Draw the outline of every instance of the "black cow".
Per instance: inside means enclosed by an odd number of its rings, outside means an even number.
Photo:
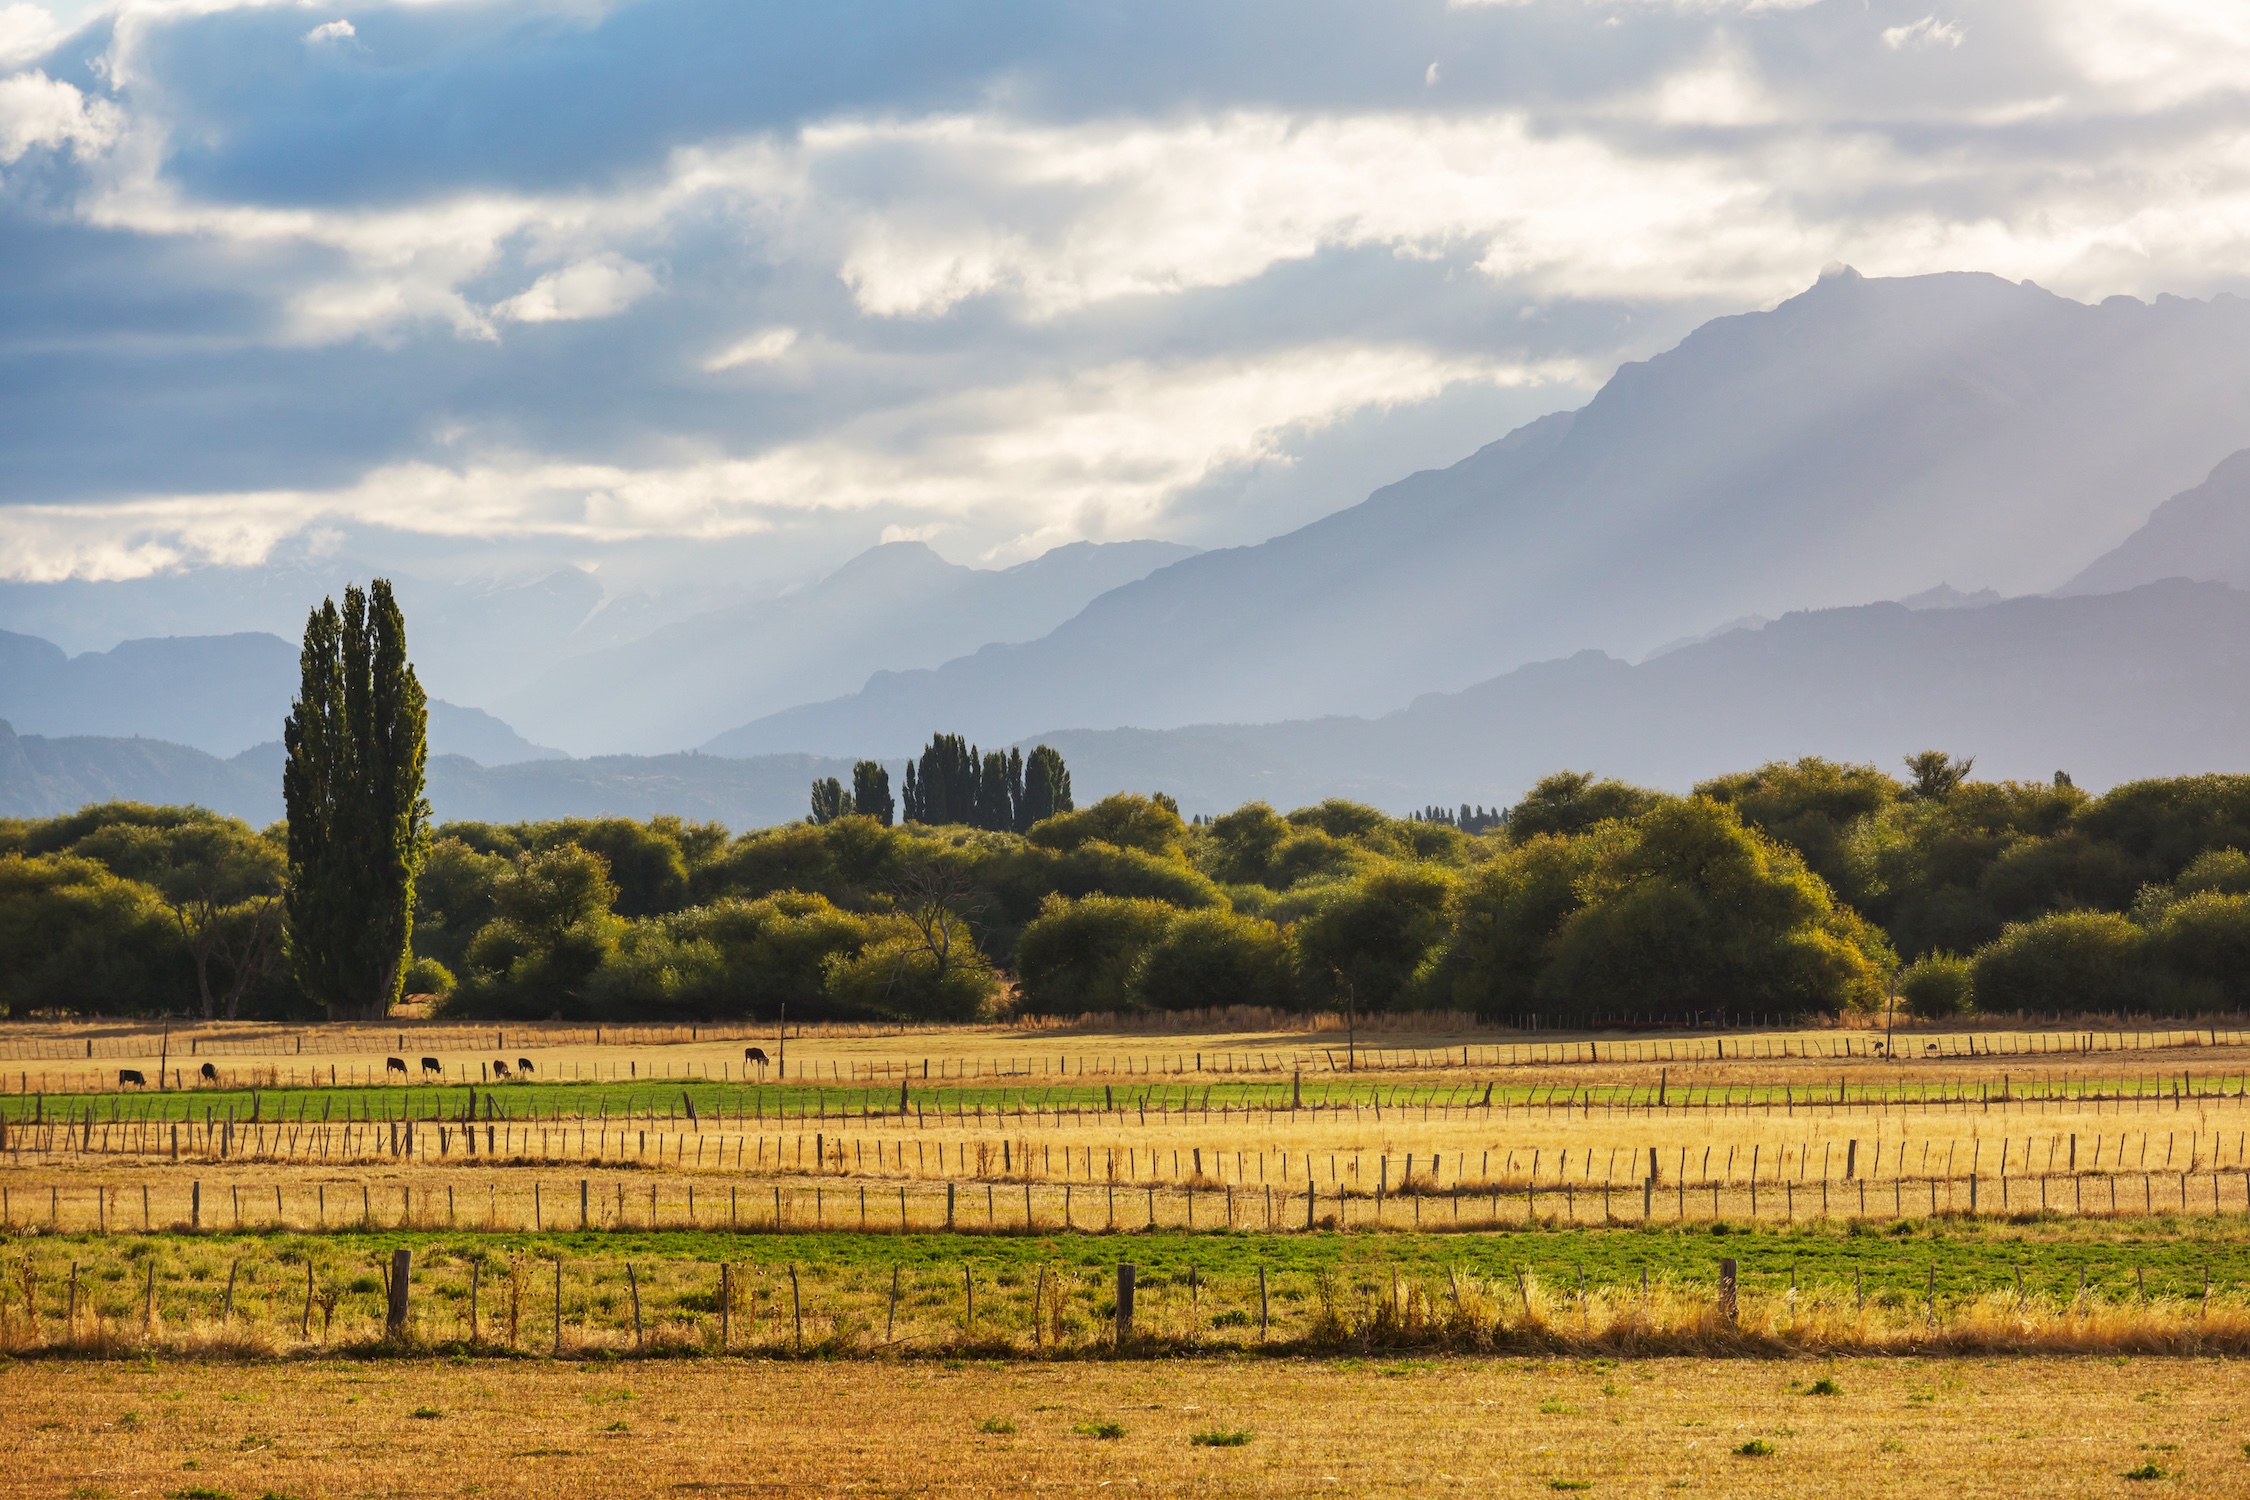
[[[494,1075],[499,1078],[507,1078],[511,1076],[508,1065],[504,1059],[495,1059],[492,1064]]]
[[[754,1063],[762,1067],[769,1066],[769,1058],[761,1048],[753,1046],[745,1049],[744,1058],[746,1063]]]
[[[442,1074],[442,1064],[438,1058],[425,1056],[421,1058],[421,1067],[424,1074],[428,1074],[434,1072]]]
[[[118,1082],[120,1087],[130,1084],[135,1086],[146,1087],[146,1079],[141,1071],[132,1069],[120,1069],[118,1076]]]
[[[403,1077],[407,1075],[408,1071],[406,1064],[402,1058],[394,1057],[388,1057],[386,1064],[386,1081],[390,1072],[395,1071]]]
[[[516,1065],[519,1075],[530,1075],[535,1071],[532,1061],[527,1058],[519,1057]]]
[[[214,1064],[207,1062],[202,1064],[199,1073],[201,1080],[207,1083],[216,1084],[218,1080],[218,1074]]]

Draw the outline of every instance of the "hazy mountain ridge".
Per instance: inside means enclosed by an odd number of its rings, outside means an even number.
[[[260,631],[213,637],[186,636],[126,641],[108,651],[70,655],[40,638],[0,631],[0,715],[23,733],[49,738],[142,739],[192,748],[224,760],[276,744],[299,684],[298,651],[288,641]],[[462,754],[488,765],[560,757],[564,752],[529,742],[499,719],[479,709],[431,699],[428,732],[431,754]]]
[[[822,776],[850,777],[852,763],[802,755],[733,760],[693,755],[533,761],[487,768],[459,755],[432,755],[427,766],[427,795],[438,821],[469,819],[508,821],[610,815],[644,818],[666,813],[748,829],[794,821],[805,815],[809,783]],[[274,741],[225,760],[196,749],[149,739],[20,734],[0,719],[0,816],[47,817],[110,800],[200,805],[262,827],[283,817],[280,744]]]
[[[2223,585],[2172,580],[2110,595],[2014,599],[1978,608],[1912,609],[1893,603],[1789,614],[1757,631],[1739,631],[1635,665],[1593,650],[1523,668],[1460,693],[1425,696],[1394,715],[1145,731],[1059,731],[1040,736],[1066,754],[1078,787],[1165,789],[1192,810],[1216,811],[1259,797],[1285,808],[1332,795],[1361,798],[1398,812],[1431,803],[1511,803],[1541,774],[1570,766],[1677,790],[1724,771],[1810,754],[1895,768],[1904,755],[1933,746],[1976,757],[1978,776],[2046,779],[2060,769],[2091,789],[2134,778],[2211,770],[2250,771],[2250,595]]]
[[[2057,592],[2067,594],[2112,592],[2171,577],[2224,582],[2239,587],[2250,587],[2250,448],[2227,456],[2200,484],[2166,499],[2130,537],[2083,569]]]
[[[1015,648],[981,650],[930,672],[882,674],[859,693],[757,720],[706,742],[726,754],[798,749],[905,753],[939,721],[985,739],[1017,739],[1062,725],[1155,727],[1388,711],[1420,692],[1456,690],[1521,664],[1592,647],[1631,657],[1724,620],[1918,593],[1951,576],[2016,595],[2052,587],[2139,527],[2153,507],[2250,442],[2250,301],[2116,298],[2092,307],[1990,276],[1955,274],[1873,282],[1844,271],[1769,311],[1713,320],[1664,355],[1623,367],[1585,408],[1534,422],[1450,469],[1415,474],[1351,509],[1258,546],[1210,552],[1108,593],[1047,637]]]
[[[808,589],[678,621],[621,646],[580,655],[497,697],[494,705],[514,723],[580,749],[657,753],[703,742],[731,725],[805,701],[858,688],[883,670],[932,666],[990,643],[1029,640],[1054,629],[1108,590],[1196,553],[1191,547],[1156,541],[1069,544],[1007,569],[976,569],[949,563],[920,541],[873,547]]]

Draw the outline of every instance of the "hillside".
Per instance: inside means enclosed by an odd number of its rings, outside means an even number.
[[[2013,599],[1979,608],[1910,609],[1896,603],[1798,613],[1633,665],[1594,651],[1523,668],[1457,694],[1431,695],[1380,719],[1336,717],[1257,726],[1209,725],[1166,731],[1063,732],[1042,736],[1066,754],[1082,797],[1121,787],[1168,790],[1190,811],[1218,811],[1257,797],[1284,808],[1335,795],[1402,811],[1431,803],[1512,803],[1538,776],[1568,766],[1678,790],[1717,773],[1809,753],[1896,769],[1904,755],[1932,746],[1975,757],[1978,776],[2046,779],[2060,769],[2089,789],[2147,776],[2250,770],[2250,594],[2212,583],[2166,582],[2110,595]]]
[[[577,656],[495,696],[495,709],[536,736],[588,752],[660,753],[699,743],[748,718],[858,687],[880,669],[930,668],[988,643],[1032,640],[1056,627],[1105,592],[1195,551],[1163,541],[1067,545],[1007,569],[976,569],[948,563],[922,542],[898,542],[870,549],[808,590],[694,616],[617,647]]]
[[[722,822],[733,828],[770,826],[804,817],[810,781],[829,775],[850,778],[851,764],[797,755],[738,761],[690,754],[574,761],[549,759],[488,768],[460,755],[437,754],[428,762],[428,797],[437,819],[523,820],[611,814],[643,818],[665,813]],[[143,738],[21,735],[0,720],[0,816],[48,817],[109,800],[201,805],[262,826],[282,817],[280,744],[273,741],[224,760],[190,747]]]
[[[2051,588],[2127,537],[2163,498],[2199,481],[2221,458],[2250,444],[2250,301],[2113,298],[2095,307],[1981,274],[1869,281],[1845,270],[1769,311],[1713,320],[1662,356],[1623,367],[1584,409],[1532,423],[1449,469],[1410,476],[1353,508],[1261,545],[1201,554],[1107,593],[1045,638],[1017,647],[990,646],[931,671],[878,674],[863,690],[754,721],[706,742],[713,752],[904,753],[940,721],[990,741],[1077,727],[1267,721],[1324,713],[1383,713],[1424,692],[1456,690],[1524,664],[1592,647],[1629,659],[1725,620],[1910,595],[1942,582],[2016,595]]]
[[[2166,578],[2218,581],[2250,588],[2250,448],[2225,458],[2200,484],[2164,501],[2131,536],[2088,566],[2057,592],[2068,594],[2111,592]]]

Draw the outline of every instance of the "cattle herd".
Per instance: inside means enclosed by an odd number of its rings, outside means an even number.
[[[492,1076],[499,1078],[529,1078],[536,1072],[532,1059],[518,1056],[512,1070],[506,1058],[494,1058],[490,1064]],[[121,1068],[118,1072],[118,1087],[147,1087],[148,1079],[141,1069]],[[444,1069],[440,1058],[424,1056],[420,1058],[421,1074],[426,1081],[434,1073],[442,1083]],[[410,1072],[404,1058],[393,1056],[386,1058],[385,1079],[394,1073],[406,1078]],[[205,1061],[197,1071],[200,1083],[216,1086],[220,1082],[216,1065]],[[763,1053],[757,1053],[757,1061],[764,1063]]]

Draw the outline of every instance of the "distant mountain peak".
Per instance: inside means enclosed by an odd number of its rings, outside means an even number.
[[[1986,588],[1967,593],[1954,588],[1949,583],[1941,582],[1934,587],[1901,598],[1898,602],[1909,610],[1976,608],[2000,602],[2003,596],[1996,589]]]

